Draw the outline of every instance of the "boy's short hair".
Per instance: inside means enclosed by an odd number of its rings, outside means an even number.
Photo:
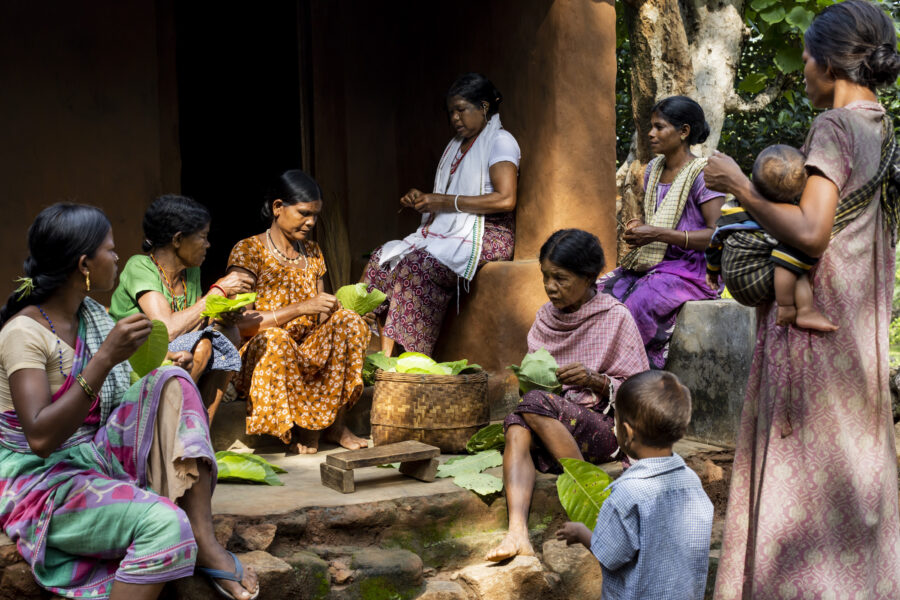
[[[758,155],[753,165],[752,176],[753,184],[764,197],[770,200],[783,203],[796,201],[801,196],[807,179],[805,164],[806,157],[800,150],[791,146],[782,144],[776,144],[765,148]]]
[[[636,431],[642,444],[657,448],[668,448],[684,436],[691,417],[691,393],[672,372],[657,370],[649,370],[630,377],[621,385],[616,393],[615,409],[621,421],[629,423]]]

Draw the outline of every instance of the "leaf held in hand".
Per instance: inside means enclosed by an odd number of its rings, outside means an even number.
[[[210,294],[206,296],[205,305],[205,309],[201,314],[202,316],[217,319],[224,313],[236,311],[256,301],[257,294],[252,292],[237,295],[232,299],[216,294]]]
[[[138,377],[142,377],[160,366],[165,359],[168,349],[168,332],[165,324],[161,321],[157,320],[153,320],[151,333],[145,341],[128,360],[132,367],[133,371],[137,373]]]
[[[554,393],[561,393],[562,387],[555,374],[559,366],[553,356],[546,349],[542,348],[535,352],[528,354],[524,357],[520,366],[513,365],[509,367],[517,376],[519,380],[520,391],[524,394],[535,389],[539,389]]]
[[[469,439],[466,445],[466,450],[471,454],[487,450],[502,448],[505,444],[505,436],[503,430],[503,425],[499,423],[495,423],[482,428]]]
[[[593,531],[600,508],[610,492],[607,488],[612,482],[611,477],[604,471],[595,465],[581,460],[566,458],[558,459],[565,472],[558,477],[556,485],[560,501],[570,520],[582,523]]]
[[[385,294],[378,289],[368,292],[366,284],[362,283],[344,286],[338,289],[335,296],[344,308],[351,310],[361,315],[370,313],[383,303],[386,298]]]

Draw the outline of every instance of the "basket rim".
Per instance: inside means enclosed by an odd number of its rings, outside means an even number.
[[[408,383],[431,384],[466,384],[470,383],[474,384],[486,382],[489,379],[487,373],[483,371],[475,373],[470,373],[454,375],[388,372],[378,368],[375,372],[375,381],[397,382]]]
[[[433,431],[450,431],[476,428],[481,429],[487,425],[480,423],[472,425],[445,427],[429,427],[411,426],[391,424],[381,423],[377,423],[373,421],[369,424],[373,426],[387,427],[398,430]],[[487,424],[491,423],[487,420]]]

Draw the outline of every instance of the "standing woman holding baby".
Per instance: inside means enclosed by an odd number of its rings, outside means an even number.
[[[711,188],[732,193],[773,237],[820,259],[810,274],[816,308],[840,328],[835,332],[819,333],[777,325],[773,304],[760,308],[758,335],[738,439],[715,598],[834,597],[900,598],[900,525],[896,453],[888,377],[888,335],[894,274],[894,245],[900,212],[897,197],[883,197],[880,184],[852,221],[831,238],[836,216],[849,208],[845,199],[878,175],[885,136],[894,136],[891,123],[875,94],[876,87],[894,83],[900,71],[893,21],[879,8],[866,0],[851,0],[824,8],[806,32],[804,54],[806,91],[812,106],[828,109],[814,120],[804,146],[809,177],[798,205],[766,203],[731,158],[720,154],[711,158],[705,173]]]
[[[641,335],[651,367],[661,369],[665,367],[669,343],[680,307],[687,301],[713,299],[719,292],[706,284],[706,265],[704,252],[710,241],[725,198],[721,193],[709,190],[705,185],[703,171],[706,161],[692,154],[690,147],[705,141],[710,131],[702,109],[692,98],[673,96],[660,101],[651,110],[650,148],[657,156],[648,164],[644,179],[645,196],[644,201],[645,222],[635,219],[627,223],[623,237],[634,249],[621,259],[621,266],[600,279],[600,289],[625,304],[633,316]]]

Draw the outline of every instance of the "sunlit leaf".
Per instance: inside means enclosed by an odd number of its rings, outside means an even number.
[[[581,522],[590,529],[594,529],[599,511],[603,503],[611,492],[605,490],[612,482],[611,477],[604,471],[595,465],[576,459],[563,458],[559,461],[565,472],[558,477],[556,485],[560,502],[571,521]]]
[[[366,284],[360,283],[351,285],[344,286],[335,291],[335,296],[340,302],[343,307],[363,315],[370,313],[383,303],[386,298],[385,294],[378,289],[374,289],[368,293]]]
[[[143,377],[151,371],[159,367],[163,362],[168,351],[168,333],[166,325],[161,321],[157,320],[153,320],[151,333],[145,341],[128,360],[131,365],[133,370],[139,377]]]
[[[507,367],[515,373],[519,381],[520,390],[523,394],[536,389],[540,389],[558,394],[562,390],[562,386],[559,382],[556,373],[559,366],[553,356],[546,349],[542,348],[534,352],[526,355],[519,366],[513,365]]]
[[[210,294],[206,296],[205,304],[205,308],[201,315],[202,316],[216,319],[222,316],[222,314],[236,311],[255,302],[257,297],[256,293],[249,292],[237,295],[232,299],[216,294]]]
[[[758,93],[766,87],[768,78],[764,74],[758,73],[752,73],[739,82],[738,88],[739,90],[747,93],[754,94]]]
[[[454,457],[438,467],[437,478],[456,477],[468,473],[479,473],[488,468],[502,465],[502,456],[498,450],[494,449],[467,456]]]
[[[261,483],[276,486],[284,485],[275,473],[285,473],[285,470],[257,456],[247,453],[238,453],[230,451],[218,451],[215,455],[218,471],[217,481],[227,481]]]
[[[470,490],[481,496],[485,496],[503,491],[503,481],[496,476],[485,473],[464,473],[454,478],[454,483],[459,486]]]

